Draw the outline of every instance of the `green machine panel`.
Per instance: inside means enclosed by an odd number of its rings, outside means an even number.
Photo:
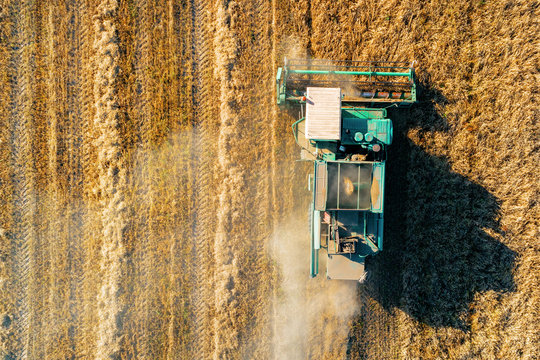
[[[385,109],[357,108],[342,108],[342,136],[341,143],[344,145],[349,145],[368,144],[378,142],[388,146],[392,143],[393,129],[391,120],[386,118],[387,114]]]

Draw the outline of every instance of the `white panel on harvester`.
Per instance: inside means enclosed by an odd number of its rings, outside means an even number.
[[[329,88],[307,87],[306,112],[306,138],[312,140],[341,140],[341,88]]]

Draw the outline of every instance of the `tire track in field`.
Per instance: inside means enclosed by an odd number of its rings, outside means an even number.
[[[161,296],[166,317],[163,322],[163,333],[166,340],[162,357],[167,359],[190,358],[188,346],[191,336],[192,323],[187,311],[190,307],[189,295],[190,287],[190,275],[191,250],[193,235],[192,231],[194,211],[192,207],[193,202],[192,171],[192,135],[193,121],[191,92],[193,79],[179,74],[189,74],[192,69],[191,51],[192,47],[191,38],[192,31],[190,2],[184,7],[172,0],[168,0],[162,11],[163,27],[160,46],[163,50],[158,61],[167,68],[165,81],[161,83],[161,90],[166,100],[163,104],[163,115],[167,120],[172,145],[168,146],[166,142],[162,143],[159,162],[165,171],[168,186],[164,188],[168,217],[166,239],[166,248],[162,250],[162,255],[166,260],[162,269],[169,285],[166,293]],[[170,171],[166,171],[168,162],[172,164]]]
[[[14,40],[11,62],[12,77],[11,116],[12,136],[11,140],[13,172],[14,228],[12,243],[12,248],[14,281],[13,288],[16,292],[16,300],[15,333],[18,343],[16,357],[22,359],[28,359],[31,346],[31,331],[30,327],[32,314],[31,278],[34,274],[33,264],[31,257],[36,242],[36,232],[34,226],[36,210],[36,200],[32,145],[32,68],[33,64],[31,44],[33,40],[33,36],[30,32],[32,28],[32,16],[29,2],[14,2],[11,6],[10,12],[12,16],[13,26],[12,36]]]
[[[56,269],[56,259],[63,252],[54,248],[59,245],[61,232],[60,223],[58,189],[59,189],[57,168],[59,163],[58,154],[58,113],[57,105],[62,105],[62,100],[57,92],[59,77],[57,76],[56,53],[57,47],[54,18],[54,9],[49,5],[46,9],[46,46],[47,50],[46,63],[47,71],[45,80],[47,85],[46,93],[47,97],[46,107],[49,124],[47,131],[47,147],[48,153],[47,170],[49,178],[47,186],[45,204],[47,214],[46,218],[47,226],[46,234],[48,241],[46,254],[50,273],[49,284],[55,283],[61,269]],[[55,325],[47,327],[44,331],[44,352],[46,357],[52,357],[57,346],[53,346],[57,341],[55,334],[58,328],[55,309],[57,305],[55,287],[49,285],[47,292],[47,322]]]
[[[151,273],[153,269],[152,245],[155,241],[151,229],[152,216],[150,212],[154,201],[152,171],[150,155],[152,144],[151,124],[153,111],[151,104],[151,97],[154,90],[154,84],[150,76],[152,55],[151,48],[152,35],[151,31],[153,11],[147,0],[140,0],[135,3],[137,14],[134,24],[136,29],[134,43],[136,60],[134,64],[137,100],[135,108],[135,115],[139,133],[141,149],[138,153],[135,167],[137,172],[134,179],[137,196],[135,200],[135,212],[138,218],[135,222],[137,241],[134,252],[134,262],[136,281],[139,286],[139,290],[135,296],[134,313],[133,312],[135,331],[137,338],[135,349],[135,353],[142,358],[151,358],[150,340],[152,335],[150,317],[152,310],[152,282]]]
[[[274,82],[272,50],[273,46],[272,4],[270,0],[258,0],[240,12],[238,22],[244,25],[235,29],[242,42],[249,44],[242,51],[240,72],[244,88],[239,89],[239,116],[246,124],[239,123],[236,132],[246,132],[244,143],[235,158],[243,157],[241,153],[250,154],[245,166],[251,169],[247,178],[248,185],[246,193],[235,195],[240,197],[253,198],[252,202],[246,201],[246,222],[251,225],[249,230],[244,234],[245,238],[239,248],[239,258],[242,265],[238,283],[247,283],[245,287],[239,286],[239,295],[250,302],[243,311],[252,312],[254,319],[244,326],[240,332],[241,347],[239,357],[268,358],[271,351],[271,315],[272,291],[271,238],[273,222],[272,181],[272,170],[274,157],[272,136],[273,128]],[[246,251],[249,255],[246,262],[244,254]]]
[[[81,86],[82,72],[82,53],[81,44],[83,40],[82,33],[82,14],[80,10],[83,2],[82,0],[77,0],[66,5],[69,17],[67,26],[69,50],[67,64],[68,69],[67,90],[68,140],[67,146],[68,154],[68,167],[71,171],[68,177],[68,200],[67,207],[68,247],[67,270],[69,275],[69,301],[66,311],[69,316],[67,331],[69,342],[69,354],[75,356],[79,351],[77,341],[80,331],[81,315],[84,307],[83,296],[83,264],[84,248],[82,248],[84,215],[82,163],[83,153],[82,149],[83,137],[82,127],[83,119],[83,91]]]
[[[162,76],[167,77],[167,57],[166,16],[163,7],[155,7],[147,2],[140,2],[136,24],[137,31],[136,42],[136,57],[139,61],[135,66],[137,81],[137,91],[141,97],[140,107],[137,108],[138,123],[140,130],[140,148],[135,166],[136,206],[135,214],[139,215],[137,244],[135,250],[135,261],[137,283],[141,288],[138,294],[137,308],[134,314],[137,338],[137,354],[143,358],[164,358],[168,350],[167,346],[163,346],[163,340],[168,337],[168,328],[175,311],[168,313],[167,303],[170,298],[171,288],[178,284],[167,284],[166,280],[172,276],[168,271],[167,262],[173,261],[170,244],[176,241],[175,231],[176,224],[169,222],[179,209],[170,205],[171,197],[175,195],[174,181],[163,181],[175,176],[178,171],[177,167],[182,160],[172,156],[170,144],[164,141],[166,136],[172,137],[167,140],[177,146],[181,138],[166,133],[170,119],[167,115],[168,106]],[[167,339],[167,345],[173,340]]]
[[[119,53],[116,24],[117,20],[118,2],[111,0],[104,0],[99,4],[94,21],[95,38],[94,45],[97,67],[95,75],[94,98],[96,111],[94,123],[100,133],[96,141],[98,156],[99,190],[101,210],[101,219],[103,228],[100,264],[102,280],[98,295],[98,317],[96,359],[121,357],[123,315],[126,305],[122,300],[126,270],[124,238],[126,219],[125,193],[126,187],[126,172],[118,129],[119,121],[116,81]]]
[[[94,123],[95,112],[94,99],[94,79],[95,69],[93,44],[95,35],[93,29],[94,23],[93,19],[96,9],[84,0],[78,10],[81,14],[80,37],[80,49],[82,58],[81,69],[81,93],[82,97],[81,112],[82,117],[81,130],[83,134],[81,148],[81,170],[83,182],[84,215],[85,220],[82,225],[84,255],[82,267],[82,291],[81,295],[85,304],[80,315],[81,324],[77,339],[77,348],[81,358],[93,358],[95,354],[96,343],[95,328],[97,321],[97,306],[96,301],[99,285],[99,271],[95,270],[99,262],[99,246],[101,242],[101,225],[97,200],[98,178],[96,162],[97,156],[96,144],[97,132]]]
[[[10,45],[7,41],[1,41],[0,46],[0,163],[5,165],[0,167],[0,204],[0,293],[4,295],[0,296],[0,312],[2,316],[3,326],[0,327],[0,346],[6,355],[15,355],[16,345],[10,335],[13,331],[13,320],[15,313],[15,301],[12,280],[13,276],[12,235],[14,229],[13,218],[13,185],[12,181],[13,175],[11,140],[12,140],[11,101],[12,90],[10,80],[11,70],[10,66],[11,62]],[[4,2],[0,8],[0,38],[9,39],[12,23],[9,6],[5,6]],[[9,319],[10,323],[5,321]]]
[[[48,290],[47,321],[51,326],[46,327],[45,356],[51,358],[60,357],[64,354],[73,353],[73,344],[70,338],[70,280],[69,262],[71,254],[69,250],[70,234],[70,222],[69,213],[70,199],[69,195],[70,189],[69,178],[71,174],[70,152],[69,145],[71,138],[69,129],[71,125],[69,118],[72,114],[69,104],[70,100],[69,95],[70,78],[69,55],[69,11],[67,6],[48,6],[46,32],[48,36],[47,81],[49,85],[47,92],[50,101],[46,104],[51,125],[48,130],[48,169],[49,181],[47,185],[47,196],[46,203],[49,210],[47,215],[48,231],[48,256],[50,275],[48,280],[49,286]]]
[[[166,91],[170,88],[170,69],[167,45],[168,41],[166,33],[167,23],[164,3],[154,8],[152,36],[152,74],[155,79],[154,92],[160,95],[153,101],[152,140],[154,148],[151,158],[151,164],[153,181],[152,194],[154,200],[151,207],[150,218],[153,219],[151,230],[154,241],[152,252],[152,258],[148,259],[148,266],[152,266],[151,273],[154,280],[151,284],[151,306],[154,312],[158,312],[161,316],[152,315],[149,329],[153,337],[152,357],[166,358],[168,339],[167,335],[169,316],[167,309],[168,296],[171,290],[171,283],[161,288],[159,279],[164,279],[165,283],[169,277],[167,266],[170,260],[170,248],[176,237],[176,225],[172,220],[179,207],[172,207],[171,200],[176,190],[170,186],[174,183],[173,178],[179,172],[178,167],[181,162],[181,157],[175,159],[171,150],[177,147],[181,141],[181,135],[169,133],[175,119],[171,119],[167,112],[170,108],[169,101]],[[166,143],[167,138],[174,144]]]
[[[193,146],[193,161],[197,174],[194,178],[195,204],[196,211],[193,232],[194,236],[192,274],[192,309],[194,324],[194,333],[192,337],[192,357],[200,359],[210,359],[214,350],[212,320],[214,311],[213,304],[214,291],[213,240],[215,232],[215,214],[216,210],[214,169],[216,156],[215,141],[217,114],[215,107],[213,69],[214,60],[213,55],[213,6],[206,0],[191,0],[192,22],[193,87],[192,92],[194,115]]]
[[[47,185],[50,178],[48,170],[48,145],[47,85],[43,80],[47,75],[45,38],[46,34],[46,7],[35,6],[34,10],[35,18],[35,66],[33,94],[35,99],[33,103],[33,119],[34,135],[32,140],[33,144],[36,174],[35,178],[37,203],[36,226],[37,239],[33,258],[36,275],[32,284],[32,291],[34,295],[33,305],[34,309],[31,326],[32,330],[32,348],[29,357],[39,359],[46,358],[44,343],[45,342],[47,327],[43,324],[47,323],[48,307],[48,287],[50,276],[48,253],[48,238]]]
[[[277,123],[278,113],[276,104],[270,103],[271,115],[271,183],[271,220],[273,232],[278,229],[280,217],[278,193],[278,163],[277,159],[278,139],[278,125]],[[275,359],[279,359],[280,354],[276,348],[276,340],[278,331],[280,331],[278,323],[278,312],[279,280],[279,269],[275,264],[272,268],[272,300],[271,304],[272,308],[271,329],[272,346],[268,355]],[[276,51],[277,39],[277,28],[276,23],[277,19],[276,0],[271,0],[271,6],[272,16],[271,29],[272,33],[271,42],[272,46],[271,51],[271,62],[272,78],[276,79],[276,73],[277,55]],[[270,239],[270,253],[273,259],[277,259],[279,250],[277,241]]]
[[[192,325],[186,310],[190,308],[189,297],[190,285],[189,281],[191,276],[188,264],[192,261],[191,256],[193,218],[194,214],[193,208],[192,163],[190,156],[192,149],[192,100],[191,93],[184,90],[193,88],[192,79],[178,76],[183,73],[190,73],[192,66],[191,52],[192,46],[191,39],[192,29],[190,4],[183,9],[173,0],[168,0],[165,33],[166,44],[165,61],[170,72],[170,85],[166,92],[168,103],[168,111],[167,116],[171,123],[171,131],[175,138],[171,154],[167,154],[167,159],[175,158],[173,175],[170,183],[174,185],[174,192],[170,207],[173,221],[170,227],[171,232],[170,239],[167,270],[167,276],[170,286],[167,296],[167,347],[165,357],[170,360],[190,357],[188,344],[192,335],[191,331]]]

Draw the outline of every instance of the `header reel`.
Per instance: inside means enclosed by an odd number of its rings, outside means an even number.
[[[414,66],[405,62],[375,62],[339,60],[301,59],[285,59],[283,67],[278,68],[276,79],[278,105],[283,105],[288,102],[297,103],[304,103],[306,99],[306,87],[338,87],[342,89],[342,103],[384,103],[411,104],[416,102],[416,87],[414,79]]]

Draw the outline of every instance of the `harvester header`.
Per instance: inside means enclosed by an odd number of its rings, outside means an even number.
[[[342,89],[344,102],[363,102],[404,103],[413,104],[416,100],[416,85],[414,79],[414,65],[406,62],[377,62],[338,60],[298,59],[285,59],[283,67],[278,68],[276,80],[277,96],[277,105],[282,105],[288,102],[302,102],[302,93],[307,86],[328,87],[338,87]]]
[[[312,201],[309,208],[311,245],[310,270],[312,277],[317,276],[319,269],[319,249],[326,252],[326,278],[333,279],[365,281],[367,273],[366,259],[383,250],[386,149],[393,141],[393,125],[386,109],[391,106],[410,105],[416,102],[416,87],[413,66],[402,62],[372,62],[302,59],[285,60],[283,67],[278,68],[276,79],[277,102],[281,107],[300,106],[300,119],[291,124],[296,143],[301,147],[301,159],[314,161],[314,169],[309,178],[308,188],[312,193]]]

